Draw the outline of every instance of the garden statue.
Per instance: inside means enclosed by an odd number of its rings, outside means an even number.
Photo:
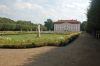
[[[40,24],[38,24],[38,32],[37,37],[40,37]]]

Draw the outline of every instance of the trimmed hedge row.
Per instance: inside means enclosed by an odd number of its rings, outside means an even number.
[[[37,34],[37,31],[21,31],[23,32],[19,31],[2,31],[1,33],[0,31],[0,36],[5,35],[16,35],[29,34]],[[62,33],[54,32],[42,31],[41,34],[66,34],[64,35],[69,34],[70,34],[70,32],[66,33]]]
[[[65,37],[65,40],[61,40],[57,45],[57,43],[53,43],[47,42],[49,43],[36,44],[32,43],[28,44],[30,43],[25,44],[13,45],[15,44],[10,45],[12,44],[8,45],[3,45],[5,44],[1,45],[0,44],[0,48],[6,48],[15,49],[19,49],[32,48],[40,47],[45,46],[56,46],[60,47],[65,46],[69,44],[77,38],[80,34],[78,32],[77,34],[73,34],[69,36],[69,35]]]
[[[66,41],[61,41],[61,43],[59,45],[60,47],[65,46],[69,44],[75,40],[77,37],[78,39],[79,34],[74,34],[76,35],[73,35],[70,37],[66,39],[64,40]]]

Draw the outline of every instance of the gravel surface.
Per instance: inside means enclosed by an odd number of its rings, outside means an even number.
[[[100,66],[100,41],[93,38],[93,37],[86,33],[82,33],[78,39],[77,39],[73,42],[67,46],[65,47],[43,47],[39,48],[27,49],[0,49],[0,66]]]
[[[55,48],[53,47],[48,47],[50,48],[46,47],[40,47],[40,48],[26,49],[0,49],[0,66],[23,66],[24,63],[30,60],[28,59],[34,56],[35,58],[39,56],[38,55],[48,52],[49,50]]]

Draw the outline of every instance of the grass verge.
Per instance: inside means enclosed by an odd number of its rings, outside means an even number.
[[[6,35],[0,36],[0,48],[5,48],[16,49],[31,48],[39,47],[46,46],[56,46],[60,47],[68,45],[70,43],[78,37],[80,33],[42,33],[40,38],[35,37],[38,35],[36,34],[25,34],[11,35]]]

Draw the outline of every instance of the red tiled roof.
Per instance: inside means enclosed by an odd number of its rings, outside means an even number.
[[[67,23],[76,24],[80,24],[80,22],[76,21],[78,22],[69,22]]]
[[[54,24],[58,24],[67,23],[65,22],[72,24],[80,24],[80,22],[76,20],[59,20],[56,22],[54,22]]]
[[[65,22],[63,22],[54,22],[54,24],[61,24]]]

